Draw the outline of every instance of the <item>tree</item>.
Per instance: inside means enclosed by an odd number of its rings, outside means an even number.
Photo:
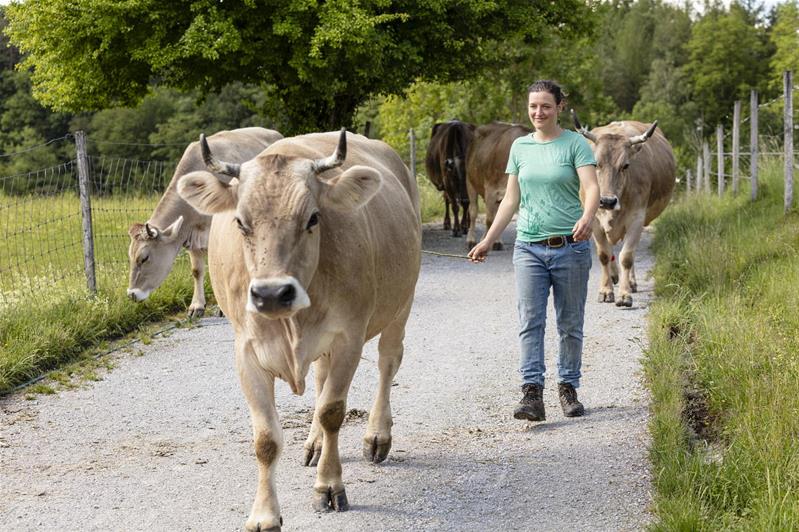
[[[8,35],[25,55],[22,66],[33,70],[34,96],[56,110],[79,111],[134,104],[147,93],[151,82],[186,89],[217,90],[232,81],[272,85],[290,121],[288,133],[349,126],[356,106],[374,94],[398,94],[417,79],[448,81],[469,78],[502,57],[497,54],[497,42],[517,33],[532,43],[548,25],[580,31],[591,18],[584,3],[578,0],[491,0],[411,0],[400,2],[389,0],[268,0],[260,3],[253,0],[185,0],[166,2],[159,0],[29,0],[8,6]]]
[[[750,89],[763,87],[768,76],[768,49],[765,44],[766,39],[764,30],[753,25],[752,16],[743,8],[734,2],[728,11],[717,9],[707,12],[695,25],[687,47],[690,59],[686,66],[686,71],[693,86],[693,99],[700,107],[708,133],[725,117],[730,115],[735,100],[748,98]]]
[[[776,20],[771,33],[771,39],[775,48],[775,53],[771,60],[771,86],[778,91],[782,90],[783,71],[788,70],[793,71],[795,76],[799,74],[799,6],[795,0],[776,6]]]

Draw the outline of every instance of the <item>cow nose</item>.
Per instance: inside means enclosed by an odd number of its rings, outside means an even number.
[[[607,209],[613,209],[618,201],[617,197],[613,196],[602,196],[600,199],[600,208]]]
[[[291,284],[283,284],[279,285],[256,285],[251,287],[251,293],[253,301],[259,311],[273,311],[282,308],[290,307],[296,298],[296,288]]]

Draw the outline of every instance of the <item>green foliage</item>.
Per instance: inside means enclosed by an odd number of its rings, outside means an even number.
[[[546,26],[557,26],[578,31],[586,27],[586,5],[576,0],[556,2],[509,0],[465,0],[455,3],[445,0],[417,0],[397,5],[387,0],[309,2],[305,0],[258,2],[220,2],[213,0],[162,2],[155,0],[88,0],[77,4],[70,0],[30,0],[7,7],[9,37],[24,54],[23,67],[33,69],[34,96],[54,109],[76,111],[134,104],[147,94],[151,80],[179,88],[219,89],[233,80],[274,86],[289,119],[287,133],[350,126],[354,109],[372,94],[397,94],[418,78],[446,81],[468,78],[502,58],[497,43],[511,35],[520,35],[534,42]]]
[[[764,29],[755,25],[750,14],[738,4],[734,3],[728,11],[712,10],[695,24],[691,37],[686,46],[691,58],[685,67],[693,88],[693,99],[699,106],[704,118],[705,134],[709,132],[730,113],[735,100],[748,98],[750,89],[763,87],[768,71],[768,50]]]
[[[774,55],[771,59],[771,86],[776,91],[782,91],[783,71],[788,70],[794,71],[794,75],[799,74],[799,41],[797,37],[797,31],[799,31],[799,6],[796,0],[791,0],[777,6],[775,15],[776,19],[770,34],[771,40],[775,49]]]

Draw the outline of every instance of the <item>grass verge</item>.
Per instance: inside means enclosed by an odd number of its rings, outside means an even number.
[[[799,364],[799,218],[796,213],[783,214],[782,162],[777,159],[763,165],[761,192],[758,202],[750,203],[746,197],[690,197],[670,207],[658,221],[655,237],[657,300],[650,313],[650,344],[644,368],[653,398],[651,457],[654,471],[656,520],[652,530],[794,530],[799,522]]]

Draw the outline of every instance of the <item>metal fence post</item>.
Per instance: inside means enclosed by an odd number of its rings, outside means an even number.
[[[412,127],[409,132],[410,148],[410,169],[412,174],[416,179],[416,158],[415,133]]]
[[[734,195],[738,193],[739,189],[739,170],[740,148],[740,132],[741,110],[741,101],[737,99],[734,103],[732,142],[732,190]]]
[[[703,142],[703,161],[704,169],[703,167],[704,183],[704,191],[709,194],[711,190],[710,178],[711,172],[710,147],[706,138]]]
[[[756,90],[751,90],[750,97],[750,157],[751,201],[756,200],[758,189],[758,153],[759,149],[758,128],[758,94]]]
[[[86,151],[85,134],[82,130],[75,133],[75,139],[79,184],[83,237],[84,267],[88,289],[93,295],[97,291],[95,271],[95,264],[93,234],[92,229],[92,218],[90,194],[90,181],[87,152]]]
[[[717,183],[719,196],[723,195],[725,187],[725,180],[724,169],[725,171],[724,150],[723,125],[718,124],[716,129],[717,143]]]
[[[785,186],[784,209],[785,213],[789,212],[792,207],[793,195],[793,168],[794,164],[793,151],[793,104],[792,91],[793,87],[792,78],[792,71],[788,70],[784,72],[784,94],[785,98],[784,115],[784,145],[785,159],[784,163],[785,173]]]

